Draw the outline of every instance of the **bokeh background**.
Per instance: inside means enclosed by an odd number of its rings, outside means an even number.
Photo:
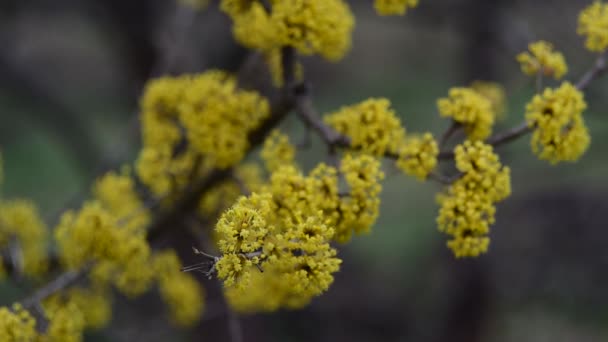
[[[245,341],[602,341],[608,340],[608,230],[608,159],[607,80],[598,80],[585,92],[589,108],[584,116],[592,134],[592,146],[578,163],[552,166],[532,156],[528,136],[498,149],[504,162],[512,167],[513,196],[499,205],[489,253],[475,260],[455,260],[445,247],[446,237],[437,231],[435,195],[441,186],[432,182],[422,183],[399,174],[387,163],[381,215],[371,234],[339,248],[344,264],[330,290],[305,309],[239,317]],[[5,167],[4,197],[29,197],[38,203],[51,227],[62,209],[78,206],[98,174],[134,160],[139,146],[137,107],[143,83],[153,75],[203,71],[212,67],[239,71],[250,54],[232,41],[229,19],[218,11],[216,1],[200,13],[178,5],[172,0],[126,1],[122,0],[1,0],[0,9],[0,143]],[[469,84],[473,80],[501,81],[508,94],[508,117],[495,128],[505,129],[522,121],[525,103],[534,93],[533,80],[522,75],[513,57],[535,39],[547,39],[563,52],[570,67],[567,78],[576,81],[593,63],[595,56],[583,49],[583,38],[576,35],[577,13],[592,1],[472,0],[421,0],[421,5],[403,17],[380,17],[373,12],[372,1],[349,1],[357,19],[352,51],[337,65],[315,58],[304,58],[306,77],[312,82],[316,104],[321,111],[329,111],[374,96],[388,97],[410,133],[429,130],[439,135],[449,124],[437,116],[436,99],[446,95],[449,87]],[[227,315],[216,282],[201,278],[208,288],[207,312],[196,329],[180,333],[169,326],[157,299],[152,294],[136,301],[118,300],[110,329],[86,334],[89,341],[228,341]],[[311,149],[300,152],[299,159],[306,168],[326,156],[316,138]],[[21,297],[24,291],[11,283],[0,286],[3,305]],[[296,140],[304,135],[300,122],[290,116],[282,125]],[[254,77],[267,78],[262,69],[252,68]]]

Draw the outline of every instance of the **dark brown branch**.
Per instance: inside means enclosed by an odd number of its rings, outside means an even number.
[[[512,141],[532,131],[532,129],[528,125],[526,121],[508,130],[494,135],[486,140],[486,143],[496,147]],[[454,152],[445,150],[440,152],[438,159],[443,160],[450,159],[454,158]]]
[[[599,55],[592,68],[583,75],[580,80],[576,83],[576,87],[580,90],[584,90],[589,86],[592,81],[602,75],[606,70],[607,65],[606,64],[606,53],[601,53],[603,54]]]
[[[443,133],[439,141],[439,146],[440,148],[444,147],[447,142],[452,135],[462,127],[462,125],[455,121],[452,121],[450,125],[447,130]]]
[[[324,123],[314,107],[308,90],[303,87],[300,91],[296,92],[295,107],[296,112],[302,121],[308,126],[315,130],[326,144],[331,147],[350,147],[351,143],[350,138],[336,131],[331,127]]]

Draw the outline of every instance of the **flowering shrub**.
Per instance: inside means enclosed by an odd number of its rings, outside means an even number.
[[[439,140],[431,132],[409,133],[387,98],[370,98],[320,116],[316,111],[298,57],[316,54],[336,63],[349,52],[355,19],[344,0],[222,0],[219,7],[231,18],[234,37],[242,45],[263,54],[281,94],[277,104],[256,90],[241,89],[236,76],[217,69],[190,75],[159,77],[148,82],[141,99],[142,147],[134,164],[104,174],[93,185],[91,195],[78,209],[65,211],[50,235],[34,204],[26,200],[0,200],[0,248],[18,250],[17,256],[2,254],[2,278],[17,276],[33,278],[43,285],[20,303],[0,308],[0,335],[2,341],[80,341],[86,329],[101,329],[111,321],[113,292],[133,298],[155,289],[166,304],[171,322],[186,328],[198,322],[205,307],[205,291],[193,270],[220,281],[228,304],[238,312],[273,311],[282,308],[301,308],[329,289],[342,262],[338,251],[356,235],[370,233],[378,216],[384,175],[382,160],[392,161],[404,174],[422,181],[437,181],[445,188],[438,193],[438,230],[450,236],[446,244],[456,258],[475,257],[488,252],[491,245],[489,232],[495,220],[496,204],[511,195],[510,167],[504,165],[494,148],[531,132],[531,152],[552,164],[577,160],[586,152],[591,139],[582,115],[587,106],[582,92],[604,70],[604,57],[576,84],[565,81],[557,88],[539,88],[526,107],[523,124],[493,135],[495,123],[506,114],[505,95],[501,85],[481,81],[447,90],[447,97],[437,100],[439,115],[450,123]],[[276,125],[293,111],[328,147],[328,158],[307,172],[296,163],[297,148]],[[568,69],[564,56],[546,41],[537,41],[516,57],[524,74],[541,80],[545,77],[563,79]],[[194,231],[194,251],[202,262],[184,267],[174,248],[159,250],[153,243],[172,231],[172,221],[188,218],[214,223],[212,232]],[[580,13],[578,33],[585,36],[588,50],[603,53],[608,46],[608,5],[596,1]],[[418,0],[376,0],[373,5],[379,15],[402,15],[418,5]],[[456,169],[452,175],[443,174],[439,162],[452,163]],[[445,146],[458,130],[464,133],[453,149]],[[260,144],[260,161],[243,161]],[[199,9],[207,5],[207,1],[181,1]]]

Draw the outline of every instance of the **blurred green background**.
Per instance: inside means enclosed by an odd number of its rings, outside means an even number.
[[[577,163],[552,166],[532,156],[528,136],[499,149],[502,160],[512,168],[513,195],[499,206],[489,253],[475,260],[455,260],[445,247],[446,237],[437,231],[435,195],[442,187],[432,182],[422,183],[400,174],[387,162],[381,215],[371,234],[339,248],[345,263],[332,288],[305,310],[241,317],[245,341],[605,341],[608,337],[608,235],[605,215],[608,211],[608,122],[605,118],[607,80],[598,80],[585,93],[589,108],[584,115],[593,139],[587,154]],[[51,3],[33,0],[4,0],[0,5],[0,143],[4,160],[5,180],[1,191],[5,198],[28,197],[39,204],[49,225],[53,226],[61,209],[77,206],[98,174],[134,160],[139,146],[137,111],[138,97],[145,80],[164,69],[174,74],[220,68],[236,71],[248,55],[232,41],[229,20],[217,10],[216,0],[202,13],[175,6],[172,0],[138,1],[104,0],[58,0]],[[525,104],[534,93],[533,80],[521,74],[514,57],[536,39],[548,40],[564,53],[570,68],[566,78],[575,82],[593,63],[596,56],[583,49],[583,38],[576,35],[577,13],[592,1],[421,0],[421,5],[403,17],[380,17],[374,13],[371,1],[349,1],[357,19],[352,51],[337,65],[315,58],[304,58],[305,74],[312,84],[317,108],[324,113],[372,97],[388,97],[409,132],[431,131],[438,136],[450,123],[437,117],[436,100],[447,94],[449,87],[466,85],[475,80],[499,81],[508,93],[508,117],[496,126],[496,132],[522,122]],[[161,312],[146,311],[156,299],[145,298],[136,302],[119,301],[111,329],[90,335],[89,340],[108,341],[227,340],[224,314],[214,312],[214,292],[210,290],[209,311],[195,331],[178,334],[167,327]],[[299,154],[303,166],[310,167],[326,156],[316,137],[312,148]],[[305,134],[298,119],[290,117],[281,125],[297,140]],[[5,301],[15,294],[4,293]]]

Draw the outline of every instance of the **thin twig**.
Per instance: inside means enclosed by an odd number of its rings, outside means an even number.
[[[463,126],[457,122],[453,120],[448,128],[442,135],[439,142],[439,148],[443,148],[451,136],[458,130]]]
[[[510,129],[503,132],[497,134],[487,139],[486,143],[491,145],[495,147],[499,146],[514,140],[532,131],[532,128],[528,126],[527,122],[524,122]],[[450,159],[454,159],[454,152],[446,150],[440,152],[437,159],[443,160]]]
[[[84,276],[89,269],[89,267],[83,267],[82,269],[64,272],[58,276],[53,280],[37,290],[33,294],[21,301],[24,308],[29,310],[33,308],[45,299],[59,291],[74,284],[76,282],[83,276]]]
[[[320,116],[312,104],[312,100],[308,90],[305,89],[297,94],[295,104],[295,110],[300,119],[308,126],[315,130],[325,143],[330,146],[350,147],[350,138],[336,131],[331,127],[325,124],[320,117]]]
[[[580,80],[576,83],[576,87],[580,90],[584,90],[589,86],[592,81],[602,75],[606,70],[607,65],[606,60],[606,53],[603,53],[598,56],[592,68],[583,75]]]

